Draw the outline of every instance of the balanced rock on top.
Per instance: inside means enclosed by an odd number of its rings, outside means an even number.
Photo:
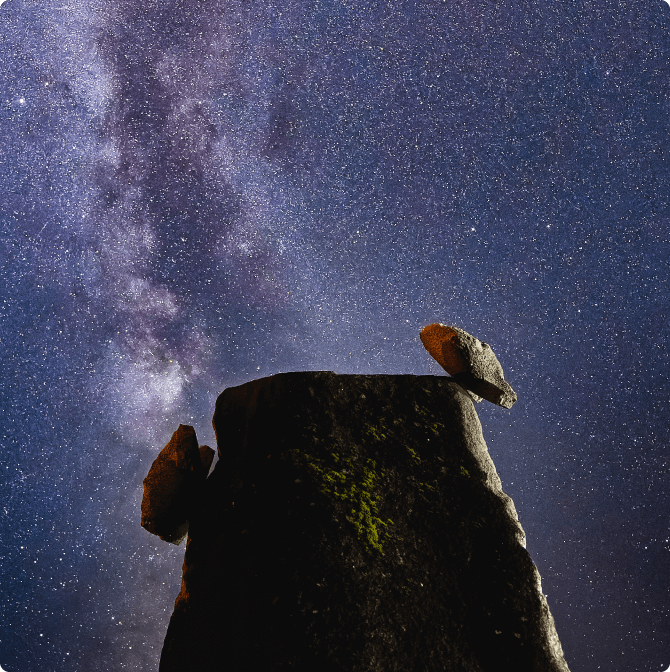
[[[424,327],[420,334],[421,341],[428,352],[461,386],[475,395],[475,401],[481,401],[481,398],[508,409],[516,402],[517,397],[514,391],[504,378],[502,367],[489,345],[480,341],[460,328],[437,323]]]

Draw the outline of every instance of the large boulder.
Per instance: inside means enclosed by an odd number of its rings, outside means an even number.
[[[399,375],[338,375],[328,372],[283,373],[225,390],[217,399],[214,423],[220,459],[201,490],[202,495],[191,518],[182,585],[164,643],[159,672],[283,672],[299,670],[303,672],[495,672],[508,668],[520,672],[568,672],[537,570],[525,548],[525,537],[511,499],[505,495],[487,449],[471,397],[447,377]]]
[[[459,328],[438,323],[425,326],[420,333],[421,342],[432,357],[463,387],[473,393],[475,402],[482,398],[505,408],[511,408],[517,399],[515,392],[505,380],[502,368],[497,358],[488,344],[483,342]]]
[[[143,482],[144,489],[141,510],[141,525],[150,532],[158,536],[163,540],[179,545],[187,535],[191,510],[197,501],[199,490],[203,487],[214,457],[214,451],[207,446],[199,447],[193,426],[181,425],[156,458]]]

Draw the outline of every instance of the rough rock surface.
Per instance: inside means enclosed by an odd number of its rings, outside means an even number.
[[[525,538],[511,499],[505,495],[486,446],[472,400],[457,383],[445,377],[400,375],[337,375],[328,371],[279,374],[225,390],[217,400],[214,424],[220,457],[192,512],[181,588],[164,643],[159,672],[215,671],[220,672],[315,672],[500,672],[568,672],[536,568],[524,547]]]
[[[480,397],[506,408],[510,408],[516,402],[517,397],[510,385],[505,381],[502,367],[489,345],[480,341],[461,329],[441,324],[432,324],[425,327],[419,335],[427,351],[462,386],[476,395],[475,401],[480,401]]]
[[[214,457],[214,451],[207,446],[199,447],[193,426],[180,425],[153,463],[144,481],[144,490],[141,508],[141,525],[150,532],[169,542],[179,545],[188,532],[190,510],[197,499],[199,489],[203,487]]]

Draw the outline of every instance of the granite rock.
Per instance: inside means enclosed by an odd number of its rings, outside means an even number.
[[[289,672],[494,672],[507,667],[518,672],[568,672],[537,570],[525,548],[525,537],[512,501],[505,493],[488,452],[471,397],[448,377],[397,375],[337,375],[328,371],[279,374],[225,390],[217,400],[214,421],[219,459],[191,513],[182,583],[161,654],[160,672]]]
[[[511,408],[517,399],[515,392],[505,380],[501,365],[489,345],[480,341],[461,329],[441,324],[432,324],[423,328],[420,334],[421,340],[429,354],[463,387],[475,395],[475,402],[482,398],[505,408]]]
[[[199,490],[204,484],[214,457],[214,451],[207,446],[199,446],[193,426],[181,425],[156,458],[143,482],[144,488],[141,510],[141,526],[166,541],[179,545],[187,535],[189,523],[190,511],[197,500]]]

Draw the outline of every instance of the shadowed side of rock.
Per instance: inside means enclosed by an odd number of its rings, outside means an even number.
[[[511,499],[505,495],[483,439],[480,424],[469,396],[454,382],[442,377],[336,375],[327,371],[280,374],[226,390],[217,401],[214,423],[220,459],[204,485],[197,509],[191,515],[182,586],[167,632],[159,671],[282,672],[290,670],[340,672],[499,671],[506,664],[518,672],[568,672],[535,566],[524,548],[524,536]]]

